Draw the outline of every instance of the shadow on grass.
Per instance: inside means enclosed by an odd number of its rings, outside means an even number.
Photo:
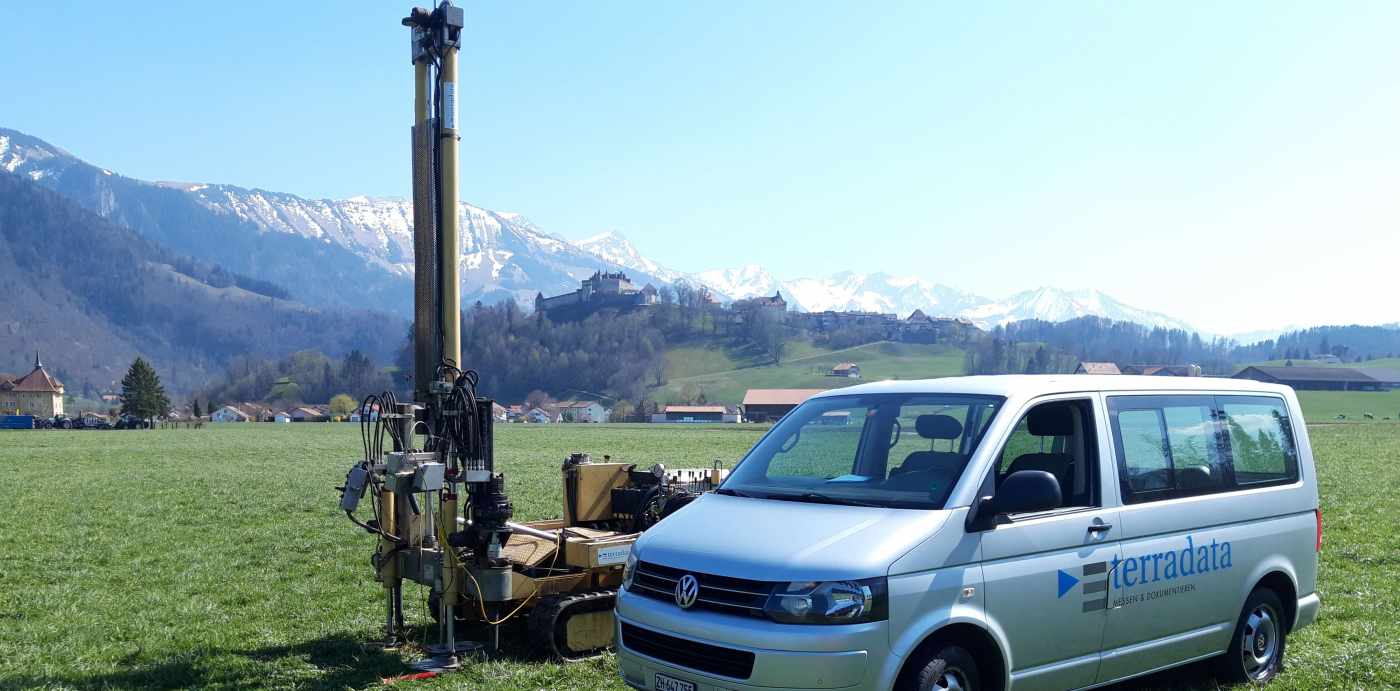
[[[230,688],[241,689],[272,686],[317,689],[361,688],[379,684],[382,678],[405,673],[406,666],[400,652],[375,649],[362,639],[343,634],[284,646],[271,646],[250,650],[227,650],[215,648],[202,648],[176,654],[154,662],[132,662],[129,668],[114,672],[20,677],[0,680],[3,688],[139,689]],[[281,668],[278,661],[297,661],[297,669]]]

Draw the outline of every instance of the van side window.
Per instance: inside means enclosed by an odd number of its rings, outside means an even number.
[[[1228,438],[1235,478],[1238,485],[1245,486],[1281,482],[1291,482],[1298,479],[1298,460],[1293,433],[1287,411],[1282,401],[1273,397],[1221,396],[1217,398]]]
[[[1055,476],[1060,485],[1063,508],[1098,506],[1098,458],[1092,408],[1089,402],[1076,400],[1043,403],[1033,408],[1019,421],[1002,449],[996,468],[996,484],[1000,485],[1011,473],[1023,470],[1043,470]]]
[[[1110,396],[1110,415],[1116,442],[1124,502],[1132,503],[1209,492],[1220,491],[1229,485],[1228,466],[1224,459],[1214,418],[1214,402],[1211,396]]]

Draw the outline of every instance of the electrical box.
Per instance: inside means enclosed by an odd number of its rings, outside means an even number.
[[[414,489],[423,492],[442,490],[444,486],[445,470],[445,465],[438,462],[428,462],[417,465],[414,478]]]
[[[628,471],[633,465],[624,463],[582,463],[567,467],[564,503],[564,518],[567,525],[575,525],[581,522],[612,520],[614,516],[612,509],[612,489],[628,485]]]
[[[357,465],[348,473],[341,500],[341,510],[349,512],[355,511],[366,487],[369,472],[361,465]]]

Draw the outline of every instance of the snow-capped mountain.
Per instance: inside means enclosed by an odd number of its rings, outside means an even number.
[[[151,182],[132,179],[90,164],[42,140],[11,130],[0,129],[0,170],[26,176],[93,211],[184,254],[218,263],[231,271],[278,284],[308,304],[386,309],[405,314],[411,302],[412,252],[412,208],[408,199],[359,196],[341,200],[309,199],[292,194],[218,184]],[[756,264],[687,274],[652,261],[615,230],[574,243],[543,231],[519,214],[497,212],[465,203],[460,206],[462,237],[461,275],[463,300],[490,302],[512,299],[528,308],[537,292],[549,295],[571,291],[593,271],[625,269],[635,283],[661,286],[683,282],[704,285],[723,301],[782,292],[792,310],[859,310],[907,315],[918,308],[931,315],[964,316],[985,328],[1021,319],[1063,320],[1088,315],[1189,330],[1187,324],[1162,314],[1132,307],[1095,290],[1069,291],[1042,287],[1001,300],[992,300],[923,279],[878,273],[841,272],[832,276],[782,279]]]
[[[1195,331],[1192,327],[1182,321],[1160,313],[1129,306],[1099,291],[1090,289],[1070,291],[1047,287],[1020,292],[1005,299],[962,310],[958,314],[985,328],[1026,319],[1036,319],[1055,322],[1086,316],[1096,316],[1121,321],[1127,321],[1150,326]]]
[[[884,273],[865,274],[853,272],[842,272],[823,279],[807,278],[784,282],[785,289],[800,303],[812,310],[851,310],[898,314],[902,318],[917,309],[936,315],[953,315],[988,302],[984,298],[915,277],[892,276]]]
[[[691,281],[705,286],[715,293],[733,300],[745,299],[761,295],[771,295],[783,289],[783,284],[764,268],[755,264],[733,268],[702,271],[688,276]],[[791,309],[805,310],[809,309],[790,296],[785,296]]]
[[[661,265],[641,254],[628,239],[616,231],[607,231],[575,243],[577,247],[611,264],[649,275],[667,283],[671,283],[684,278],[684,274]]]
[[[411,303],[412,249],[412,210],[410,200],[359,196],[340,200],[308,199],[292,194],[224,185],[140,181],[89,165],[68,152],[22,132],[0,129],[0,169],[31,178],[98,213],[191,256],[216,261],[234,271],[279,284],[309,303],[406,311]],[[579,281],[599,269],[614,270],[625,266],[636,282],[670,283],[648,269],[655,266],[622,239],[626,251],[599,238],[589,249],[544,232],[518,214],[500,213],[462,202],[459,208],[462,234],[461,276],[463,300],[493,302],[510,298],[529,305],[538,291],[550,294],[575,290]],[[628,263],[611,260],[607,254],[620,252]]]

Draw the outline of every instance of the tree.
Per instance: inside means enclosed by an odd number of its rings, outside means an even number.
[[[552,403],[552,399],[546,392],[537,389],[529,392],[525,399],[525,405],[526,409],[539,408],[544,411]]]
[[[144,359],[137,357],[122,380],[122,400],[121,413],[154,422],[154,418],[167,414],[172,406],[158,375]]]
[[[620,422],[626,422],[633,416],[635,409],[632,403],[624,399],[616,402],[611,410],[609,417],[609,421]]]
[[[200,405],[197,398],[192,400],[192,414],[195,419],[202,418],[202,413]]]
[[[346,417],[353,413],[357,405],[355,400],[347,394],[342,393],[336,395],[330,399],[329,404],[330,412],[332,416],[341,417]]]

